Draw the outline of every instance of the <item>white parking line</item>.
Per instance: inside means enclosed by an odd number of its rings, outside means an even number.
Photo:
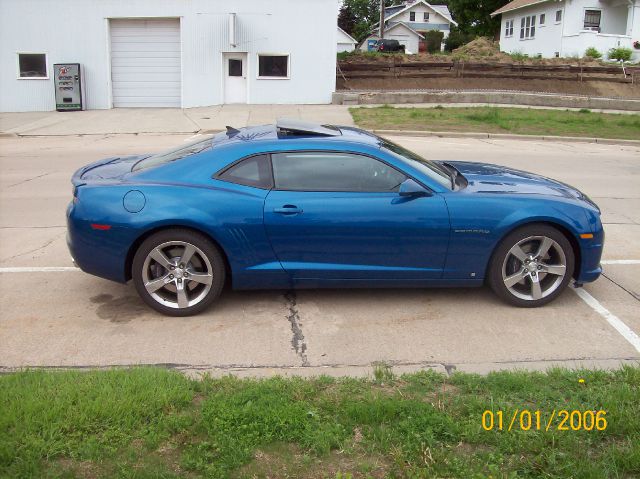
[[[193,136],[188,138],[182,141],[187,142],[193,140],[197,138],[202,135],[198,133],[198,134],[193,135]]]
[[[71,272],[82,271],[76,267],[5,267],[0,269],[0,273],[26,273],[49,272]]]
[[[605,260],[600,262],[603,265],[640,265],[640,260]]]
[[[573,289],[576,293],[584,302],[598,313],[615,329],[640,353],[640,337],[621,320],[607,309],[598,301],[585,290],[582,288]]]

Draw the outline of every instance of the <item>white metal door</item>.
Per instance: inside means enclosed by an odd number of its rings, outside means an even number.
[[[247,103],[247,53],[224,53],[223,58],[225,75],[224,88],[224,102],[228,104]]]
[[[114,107],[181,107],[181,64],[180,29],[179,19],[112,19],[110,23],[111,49],[111,70]]]

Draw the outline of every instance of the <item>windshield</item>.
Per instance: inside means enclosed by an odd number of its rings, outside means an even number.
[[[450,189],[452,188],[452,177],[445,168],[433,162],[423,158],[415,153],[403,147],[385,139],[381,139],[381,148],[386,151],[408,163],[440,184]]]
[[[171,162],[176,161],[191,155],[199,153],[212,148],[212,136],[208,136],[205,138],[200,138],[192,142],[169,151],[150,156],[139,161],[133,166],[132,171],[133,172],[154,167]]]

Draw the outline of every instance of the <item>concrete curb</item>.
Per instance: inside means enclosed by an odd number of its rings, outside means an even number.
[[[640,146],[640,140],[611,139],[583,137],[549,136],[504,134],[476,132],[447,132],[412,130],[371,130],[374,134],[385,136],[429,137],[446,138],[460,138],[493,139],[528,141],[548,141],[586,143],[596,143],[606,145],[617,145]],[[0,138],[47,137],[82,136],[127,135],[184,135],[192,133],[195,134],[216,134],[225,131],[218,129],[205,129],[195,132],[166,132],[158,133],[154,132],[124,133],[76,133],[65,135],[19,134],[8,132],[0,132]]]
[[[424,137],[455,138],[495,139],[505,139],[525,141],[550,141],[565,142],[588,143],[597,143],[605,145],[621,145],[640,146],[640,140],[610,139],[583,137],[549,136],[527,135],[486,133],[478,132],[447,132],[425,131],[393,130],[371,130],[376,135]]]

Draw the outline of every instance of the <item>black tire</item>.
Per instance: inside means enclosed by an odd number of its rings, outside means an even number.
[[[562,232],[552,226],[544,224],[535,224],[522,227],[509,234],[499,243],[492,256],[489,266],[487,278],[488,283],[497,296],[506,302],[514,306],[530,308],[539,307],[549,303],[555,299],[565,290],[573,275],[575,266],[575,255],[570,242]],[[534,249],[542,244],[542,240],[536,240],[531,238],[548,238],[554,242],[549,251],[547,259],[543,259],[541,263],[561,264],[563,254],[565,271],[561,281],[559,275],[540,271],[533,273],[526,268],[537,269],[538,262],[527,259],[523,262],[519,261],[510,251],[517,245],[524,241],[522,248],[535,248],[530,250],[528,257],[535,256]],[[533,288],[533,281],[530,274],[536,275],[540,283],[543,296],[538,299],[534,299]],[[515,284],[510,289],[505,283],[510,276],[515,278],[516,274],[523,274],[523,280]],[[516,295],[528,295],[529,288],[531,298],[524,298]],[[545,281],[548,286],[548,292],[544,290]]]
[[[175,228],[164,230],[154,234],[145,240],[137,250],[132,263],[132,277],[136,290],[145,303],[157,311],[167,316],[184,317],[198,314],[210,306],[219,296],[225,283],[226,277],[225,263],[222,254],[216,245],[204,235],[191,230]],[[167,243],[162,252],[179,252],[184,242],[183,254],[187,245],[195,246],[196,252],[192,255],[193,261],[186,264],[181,268],[176,264],[170,269],[161,267],[159,262],[152,259],[145,265],[150,254],[158,247]],[[161,287],[153,294],[148,291],[145,285],[145,271],[148,276],[152,268],[161,272],[149,281],[168,277],[171,272],[171,283],[165,287]],[[172,288],[176,289],[178,280],[187,288],[187,299],[190,292],[195,291],[193,300],[196,304],[181,307],[178,303],[178,294],[169,290]],[[198,280],[189,279],[201,274],[211,276],[209,289],[207,290],[209,283],[203,284]],[[172,263],[180,263],[174,258],[165,253],[165,258],[170,259]],[[176,295],[174,307],[165,305],[172,303],[172,294]]]

